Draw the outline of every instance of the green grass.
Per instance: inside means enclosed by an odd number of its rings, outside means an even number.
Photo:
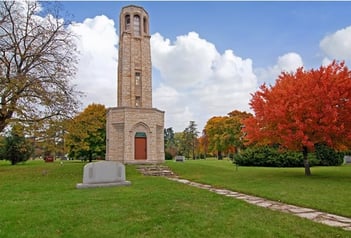
[[[131,181],[132,185],[128,187],[120,187],[85,189],[79,190],[75,188],[76,183],[82,182],[82,169],[85,163],[77,162],[66,162],[61,166],[59,162],[51,163],[45,163],[41,161],[30,161],[26,163],[14,166],[0,161],[0,237],[4,238],[9,237],[122,237],[329,237],[351,237],[351,232],[319,224],[287,214],[272,211],[251,205],[239,200],[230,198],[158,177],[146,177],[141,175],[136,171],[135,166],[127,166],[127,179]],[[230,176],[225,172],[228,168],[232,174],[234,169],[224,163],[209,162],[194,163],[188,161],[182,164],[171,164],[176,171],[184,171],[184,177],[191,169],[196,178],[207,177],[200,174],[205,171],[217,171],[223,176]],[[243,173],[244,168],[239,168],[239,173]]]
[[[198,160],[194,161],[190,160],[183,163],[166,162],[174,171],[182,176],[181,177],[223,188],[263,197],[274,200],[316,209],[349,217],[351,217],[351,208],[350,204],[351,192],[351,166],[325,167],[311,167],[312,176],[308,177],[304,175],[304,168],[270,168],[248,167],[239,167],[237,171],[235,167],[231,162],[227,160],[220,161],[216,160]]]

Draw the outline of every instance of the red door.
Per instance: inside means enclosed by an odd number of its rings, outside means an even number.
[[[146,144],[147,138],[145,137],[135,137],[135,160],[146,160],[147,158],[147,149]]]

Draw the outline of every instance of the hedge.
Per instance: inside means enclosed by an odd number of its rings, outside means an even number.
[[[303,156],[301,152],[288,151],[283,151],[279,149],[267,146],[256,147],[248,148],[243,151],[239,154],[234,155],[233,160],[234,163],[241,166],[251,166],[274,167],[304,167]],[[316,146],[315,153],[309,153],[308,158],[310,166],[322,165],[320,166],[330,166],[341,165],[343,162],[343,153],[339,153],[332,149],[327,146],[321,144]]]

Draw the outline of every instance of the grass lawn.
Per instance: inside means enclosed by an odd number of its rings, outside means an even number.
[[[82,169],[85,163],[68,161],[61,165],[57,162],[53,163],[45,163],[41,161],[30,161],[21,165],[12,166],[0,161],[0,237],[38,237],[42,238],[49,237],[179,237],[326,237],[351,237],[351,232],[319,224],[287,214],[272,211],[251,205],[244,202],[179,183],[171,181],[161,177],[144,177],[137,172],[134,165],[127,166],[127,179],[131,181],[132,185],[128,187],[97,188],[77,190],[74,185],[82,181]],[[223,162],[203,161],[199,162],[187,161],[183,163],[167,163],[179,173],[184,173],[184,177],[192,175],[199,181],[216,184],[226,188],[232,179],[236,179],[233,168]],[[222,184],[215,176],[203,174],[207,171],[218,173],[218,177],[227,177]],[[244,172],[246,168],[239,168],[238,172],[246,176],[246,181],[250,175],[255,176],[252,172]],[[304,182],[302,171],[299,175]],[[318,176],[314,168],[312,172]]]
[[[274,200],[316,209],[349,217],[351,217],[351,191],[350,187],[351,183],[351,165],[332,167],[311,167],[312,176],[308,177],[304,175],[304,168],[279,168],[239,167],[237,171],[235,167],[231,162],[227,160],[217,161],[219,160],[188,160],[184,163],[176,163],[172,161],[167,162],[174,172],[185,178],[195,181],[213,185],[217,187],[223,188],[263,197]]]

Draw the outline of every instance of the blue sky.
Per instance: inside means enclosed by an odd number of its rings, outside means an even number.
[[[81,62],[92,64],[96,70],[100,67],[97,62],[105,61],[103,52],[117,52],[119,15],[122,7],[130,4],[142,6],[149,13],[152,44],[154,106],[166,111],[166,127],[172,127],[177,131],[183,130],[191,119],[197,121],[200,132],[209,117],[225,114],[235,109],[250,111],[248,104],[251,95],[264,81],[272,85],[280,71],[292,71],[301,65],[307,68],[315,68],[334,59],[345,60],[349,66],[351,62],[351,2],[197,2],[168,2],[158,1],[154,2],[112,1],[102,2],[82,1],[76,2],[62,1],[64,9],[73,15],[73,21],[79,24],[75,29],[90,29],[89,34],[84,31],[82,39],[88,42],[96,31],[102,36],[101,29],[106,25],[116,33],[108,33],[114,41],[104,42],[105,38],[101,39],[101,44],[109,47],[113,45],[113,50],[103,49],[94,54],[95,45],[100,44],[98,40],[91,44],[87,54],[91,59],[101,53],[95,63],[87,58]],[[95,97],[88,92],[89,79],[82,88],[87,90],[87,96],[84,100],[85,105],[97,101],[108,106],[114,106],[116,96],[103,92],[98,93],[113,98],[113,101]],[[107,60],[111,60],[111,79],[98,82],[114,89],[116,82],[117,54],[115,58],[105,55]],[[85,67],[81,64],[85,68],[80,75],[93,75],[99,72],[86,72],[93,67]],[[206,69],[209,64],[216,65],[217,69]],[[194,72],[188,67],[194,61]],[[85,83],[81,80],[77,80],[78,87]],[[199,49],[189,50],[186,46]],[[174,65],[174,69],[169,69],[169,65]],[[105,79],[110,76],[100,75]],[[90,23],[85,20],[91,18]]]
[[[315,67],[319,65],[322,57],[318,46],[321,39],[327,34],[351,25],[351,2],[262,2],[197,2],[188,2],[184,1],[172,2],[155,1],[151,2],[117,1],[98,2],[92,1],[67,1],[62,3],[66,10],[74,15],[73,20],[82,21],[87,18],[92,18],[98,15],[105,15],[114,20],[117,26],[119,21],[119,11],[123,6],[131,4],[142,6],[147,10],[150,16],[151,33],[159,32],[164,36],[174,40],[177,36],[193,31],[197,32],[202,37],[215,44],[218,50],[222,52],[227,49],[231,49],[243,58],[253,58],[255,67],[263,67],[269,64],[273,64],[278,56],[290,51],[297,52],[303,56],[308,67]]]

